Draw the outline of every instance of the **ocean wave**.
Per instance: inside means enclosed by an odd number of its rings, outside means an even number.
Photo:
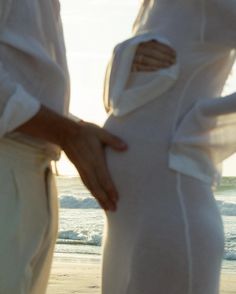
[[[72,231],[73,230],[69,230],[67,231],[61,231],[58,236],[57,243],[57,244],[72,245],[86,245],[91,246],[89,245],[96,246],[100,247],[102,243],[103,233],[102,231],[94,231],[84,230],[80,232]],[[235,237],[228,238],[227,242],[225,243],[231,244],[231,246],[227,246],[227,244],[225,248],[224,259],[227,260],[236,261],[236,250],[235,246],[233,247],[232,248],[232,241]],[[79,250],[79,248],[76,249]]]
[[[71,195],[64,195],[60,196],[60,206],[61,208],[72,209],[99,209],[100,207],[97,201],[93,198],[92,197],[82,198]]]
[[[236,203],[234,202],[229,202],[218,200],[217,199],[217,203],[220,211],[222,215],[227,216],[236,216]]]
[[[70,209],[99,209],[100,207],[98,203],[95,198],[91,197],[79,197],[71,195],[61,195],[59,199],[60,199],[60,206],[61,208]],[[220,200],[216,200],[220,211],[222,215],[227,216],[236,216],[236,203],[234,202],[229,202]]]
[[[231,260],[232,261],[236,260],[236,251],[230,251],[232,250],[228,251],[225,251],[224,255],[224,259],[227,260]]]
[[[69,230],[67,231],[63,231],[59,232],[58,237],[57,243],[60,244],[79,244],[88,245],[101,246],[102,242],[102,231],[94,231],[84,230],[80,232],[72,231],[73,230]]]

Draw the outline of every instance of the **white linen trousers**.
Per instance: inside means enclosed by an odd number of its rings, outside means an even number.
[[[52,260],[54,246],[57,234],[57,224],[58,216],[57,195],[53,176],[51,172],[50,163],[50,158],[38,149],[7,139],[1,139],[0,144],[0,233],[1,237],[0,244],[0,294],[45,294],[48,281]]]

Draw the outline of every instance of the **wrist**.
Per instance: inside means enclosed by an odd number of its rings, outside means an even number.
[[[72,118],[70,115],[70,118],[63,118],[63,121],[60,122],[60,126],[59,127],[56,131],[57,133],[56,138],[57,136],[58,145],[65,151],[71,143],[71,139],[72,140],[80,135],[80,131],[82,120],[75,118],[76,117]]]
[[[20,132],[33,137],[44,140],[57,145],[63,149],[67,142],[69,137],[73,136],[78,135],[79,131],[79,120],[75,118],[71,119],[58,114],[51,110],[43,106],[42,105],[37,114],[31,119],[25,123],[15,130],[16,131]]]

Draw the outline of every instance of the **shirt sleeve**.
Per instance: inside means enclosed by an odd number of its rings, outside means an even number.
[[[0,61],[0,137],[2,137],[6,134],[12,131],[32,118],[39,111],[40,107],[40,102],[36,98],[31,95],[19,84],[13,81],[8,73],[4,69]]]
[[[40,107],[40,102],[23,88],[22,85],[16,82],[11,78],[10,74],[5,69],[1,61],[3,57],[0,55],[0,138],[6,134],[12,131],[29,120],[39,111]],[[11,7],[12,0],[4,0],[0,2],[0,34],[3,30]]]
[[[172,139],[169,155],[169,167],[175,170],[194,177],[205,182],[214,184],[214,183],[219,177],[219,167],[224,160],[236,152],[236,93],[220,98],[209,99],[198,101],[186,115],[178,126]]]

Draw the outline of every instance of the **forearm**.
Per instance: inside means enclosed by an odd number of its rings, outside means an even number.
[[[72,120],[62,116],[42,105],[37,114],[25,123],[18,127],[15,131],[20,132],[33,137],[44,140],[57,145],[64,149],[65,142],[67,137],[76,135],[74,134],[79,132],[80,128],[79,124]]]

